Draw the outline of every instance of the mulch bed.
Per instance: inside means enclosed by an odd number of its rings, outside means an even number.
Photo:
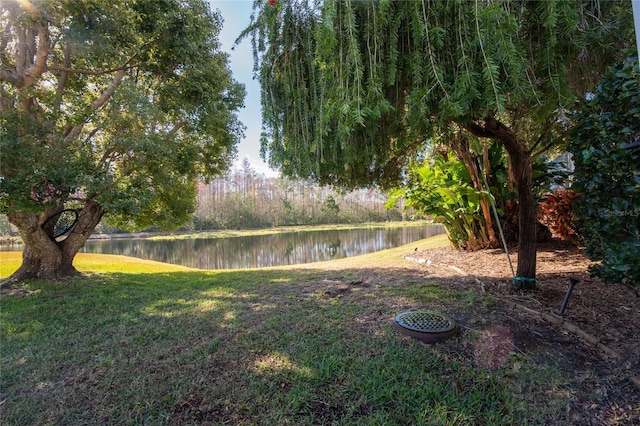
[[[505,327],[512,333],[515,348],[533,361],[553,365],[564,373],[573,387],[577,389],[572,406],[566,409],[571,412],[572,424],[640,424],[640,285],[634,288],[618,284],[607,284],[589,275],[588,268],[592,263],[581,249],[559,241],[538,246],[537,269],[539,289],[526,292],[514,290],[511,280],[512,273],[504,250],[486,250],[474,252],[457,251],[449,248],[440,248],[408,253],[405,259],[420,263],[426,275],[453,289],[471,291],[491,296],[497,300],[496,308],[488,316],[460,312],[457,320],[464,329],[484,329],[488,326]],[[574,288],[562,317],[558,315],[569,285],[570,276],[581,280]],[[515,270],[517,263],[517,250],[511,249],[511,261]]]

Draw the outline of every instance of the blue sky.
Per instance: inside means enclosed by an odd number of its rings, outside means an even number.
[[[268,176],[274,176],[278,173],[269,169],[259,155],[260,145],[259,140],[261,128],[261,115],[259,85],[257,81],[253,79],[253,60],[250,40],[246,39],[232,51],[231,47],[242,30],[248,26],[252,9],[252,0],[210,0],[212,10],[219,10],[224,19],[224,23],[220,36],[220,41],[222,45],[222,50],[230,54],[230,65],[235,79],[239,82],[244,84],[247,94],[245,100],[245,108],[239,112],[239,117],[246,127],[245,137],[238,146],[238,161],[241,162],[245,157],[249,159],[253,169]]]

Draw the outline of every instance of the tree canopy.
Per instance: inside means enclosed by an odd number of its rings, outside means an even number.
[[[519,136],[533,144],[564,111],[572,106],[576,96],[593,87],[605,64],[609,64],[621,46],[629,44],[632,36],[631,7],[628,2],[554,1],[349,1],[331,0],[320,2],[282,0],[271,6],[257,1],[253,23],[247,30],[252,36],[256,58],[256,71],[261,83],[264,130],[263,149],[270,162],[290,174],[313,177],[320,181],[358,185],[395,182],[407,163],[424,147],[427,140],[448,130],[452,122],[465,126],[488,117],[504,122]]]
[[[105,2],[96,0],[51,2],[6,0],[0,6],[0,114],[0,146],[2,157],[0,168],[0,209],[19,230],[26,245],[25,256],[35,277],[39,275],[44,256],[52,256],[58,270],[62,258],[73,257],[102,217],[121,227],[143,227],[155,224],[164,227],[176,227],[188,219],[194,210],[197,178],[217,176],[227,170],[233,159],[244,128],[235,115],[244,101],[244,87],[233,80],[228,65],[228,56],[222,52],[217,38],[223,20],[202,1],[157,0],[151,1],[116,0]],[[42,225],[49,216],[65,208],[79,209],[79,222],[65,241],[56,241]]]

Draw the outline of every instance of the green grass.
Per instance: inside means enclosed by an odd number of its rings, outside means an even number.
[[[90,276],[55,284],[33,281],[21,285],[25,292],[0,299],[1,339],[0,422],[4,425],[72,424],[113,424],[370,425],[541,424],[550,422],[567,401],[553,371],[520,359],[519,367],[495,371],[477,370],[467,354],[447,350],[447,345],[424,346],[393,331],[390,319],[401,309],[428,304],[447,311],[468,304],[468,296],[450,291],[422,276],[419,268],[403,263],[400,255],[410,249],[406,247],[325,264],[255,270],[208,272],[114,256],[80,255],[75,265]],[[0,253],[1,275],[6,276],[11,265],[19,266],[15,254]],[[411,248],[443,243],[443,238],[412,244]],[[473,339],[470,334],[454,340]]]

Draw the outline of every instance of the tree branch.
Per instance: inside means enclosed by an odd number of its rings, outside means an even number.
[[[535,150],[537,146],[541,143],[544,138],[548,133],[551,127],[551,124],[549,124],[549,120],[547,119],[543,130],[539,136],[533,144],[529,149],[528,152],[531,153]]]
[[[46,64],[50,48],[50,36],[48,27],[45,25],[40,25],[38,29],[38,37],[39,41],[36,55],[33,63],[25,72],[23,83],[23,87],[29,86],[46,71]]]
[[[118,66],[114,68],[109,69],[100,71],[96,71],[79,69],[72,68],[69,63],[65,60],[64,66],[52,65],[47,68],[48,70],[53,71],[59,71],[68,73],[77,74],[99,76],[109,74],[116,72],[123,71],[128,69],[133,68],[132,62],[138,55],[138,53],[134,53],[127,61]],[[141,47],[146,47],[149,43],[147,43]]]
[[[485,138],[494,138],[493,133],[489,132],[482,126],[472,121],[467,123],[456,122],[456,124],[478,137]]]
[[[69,73],[87,75],[100,76],[128,69],[132,67],[127,63],[124,64],[115,68],[110,69],[101,71],[96,71],[76,69],[72,68],[68,66],[62,66],[52,65],[48,67],[48,71],[60,71],[64,73]]]
[[[55,110],[58,111],[62,102],[62,97],[65,85],[68,79],[69,72],[63,71],[60,76],[57,87],[56,92],[56,99]],[[64,53],[64,63],[66,67],[69,67],[71,63],[71,45],[68,41]],[[65,38],[69,38],[66,35]]]
[[[0,69],[0,81],[6,81],[16,87],[21,87],[22,85],[23,79],[16,73],[3,67],[1,68]]]
[[[15,38],[4,36],[1,47],[2,65],[0,69],[0,79],[8,82],[20,89],[29,86],[46,71],[46,63],[51,47],[51,43],[47,16],[40,15],[33,9],[30,13],[33,24],[27,27],[23,26],[20,22],[20,7],[16,5],[15,7],[8,7],[9,18],[3,33],[9,34],[14,33]],[[6,50],[10,40],[14,42],[13,64],[7,60]]]
[[[553,147],[556,143],[555,141],[552,141],[550,142],[542,147],[542,148],[535,153],[531,153],[530,155],[534,158],[535,158],[541,155],[548,150]]]
[[[99,127],[95,127],[89,134],[85,139],[85,144],[88,144],[93,136],[95,136],[95,135],[100,129]]]
[[[117,72],[112,81],[105,91],[103,92],[101,96],[92,103],[92,107],[97,110],[98,109],[105,105],[112,96],[116,89],[119,85],[125,73],[123,68]]]
[[[529,150],[530,154],[533,158],[535,158],[541,155],[553,147],[557,144],[557,140],[552,138],[548,143],[543,146],[539,150],[534,153],[530,151]]]
[[[184,121],[179,121],[181,122],[176,123],[172,129],[170,130],[169,135],[173,136],[171,137],[175,136],[178,131],[185,125]]]
[[[478,122],[471,121],[463,123],[461,122],[455,122],[460,126],[476,136],[486,138],[494,139],[500,142],[505,148],[510,155],[517,153],[521,155],[526,152],[526,148],[523,144],[519,142],[514,132],[501,122],[492,117],[485,117],[483,126],[477,123]]]
[[[101,94],[99,98],[94,101],[91,105],[94,110],[98,110],[108,102],[119,85],[125,73],[124,69],[118,71],[114,78],[105,91]],[[83,128],[86,123],[82,123],[73,127],[68,133],[65,138],[65,141],[68,141],[80,134]]]

